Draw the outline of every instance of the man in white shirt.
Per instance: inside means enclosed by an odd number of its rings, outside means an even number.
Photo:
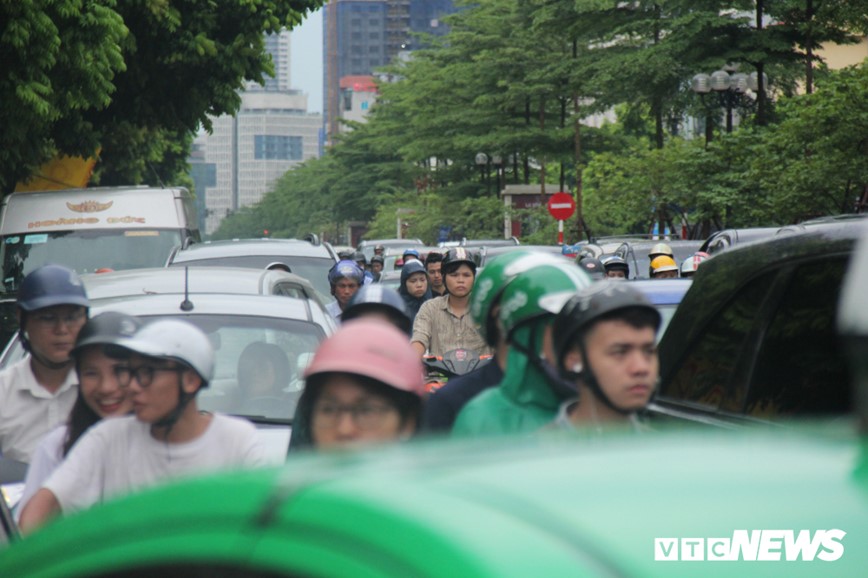
[[[213,377],[214,353],[207,335],[189,323],[177,320],[158,320],[146,325],[127,340],[118,341],[119,345],[131,353],[128,366],[117,367],[119,381],[129,388],[135,415],[107,420],[93,427],[79,441],[61,465],[22,510],[20,526],[23,532],[31,531],[58,513],[75,511],[116,496],[136,491],[168,479],[239,467],[266,465],[266,458],[254,426],[242,419],[199,412],[196,401],[197,392]]]
[[[75,272],[59,265],[46,265],[33,271],[24,278],[19,291],[17,305],[20,341],[29,355],[0,373],[0,452],[4,457],[28,463],[32,454],[42,437],[66,420],[77,396],[76,381],[70,354],[79,331],[87,319],[88,299],[81,281]]]

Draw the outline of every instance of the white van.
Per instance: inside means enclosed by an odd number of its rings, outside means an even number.
[[[16,192],[4,197],[0,211],[0,254],[2,265],[2,289],[8,293],[16,292],[24,276],[34,269],[46,263],[62,264],[82,273],[164,266],[174,248],[186,246],[199,239],[198,221],[192,194],[185,188],[153,188],[143,186],[133,187],[73,189],[54,191]]]

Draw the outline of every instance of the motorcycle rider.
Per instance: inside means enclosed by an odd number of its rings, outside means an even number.
[[[402,267],[400,279],[399,293],[403,299],[410,318],[414,320],[419,310],[424,303],[433,297],[429,285],[428,276],[424,264],[418,260],[411,260]]]
[[[63,462],[21,511],[21,531],[32,530],[60,512],[67,513],[175,477],[242,466],[266,465],[263,447],[254,425],[243,419],[198,411],[196,397],[201,389],[207,387],[214,374],[215,356],[210,340],[202,331],[188,322],[174,319],[160,319],[144,325],[130,337],[118,340],[117,345],[129,353],[127,365],[118,366],[116,374],[122,386],[129,388],[135,415],[104,420],[94,426],[82,437]]]
[[[476,272],[476,263],[466,249],[459,247],[450,249],[445,255],[442,266],[447,294],[427,301],[422,305],[415,319],[411,342],[421,358],[427,350],[431,355],[440,356],[453,349],[462,348],[481,354],[490,354],[489,348],[474,325],[469,310],[469,303]]]
[[[317,450],[342,449],[408,439],[414,435],[418,427],[424,389],[420,358],[407,341],[406,335],[390,325],[371,319],[358,319],[343,323],[339,330],[320,345],[305,373],[306,386],[297,406],[289,452],[312,448]]]
[[[437,297],[445,295],[446,290],[444,285],[441,267],[442,267],[443,256],[441,253],[432,250],[426,255],[425,262],[426,270],[428,274],[430,287],[433,296]]]
[[[613,255],[603,260],[603,266],[605,270],[606,278],[611,279],[629,279],[629,265],[626,260],[618,255]]]
[[[432,393],[427,399],[423,414],[423,429],[432,432],[450,432],[459,411],[473,398],[481,392],[500,383],[505,369],[509,347],[497,320],[500,299],[507,283],[519,273],[544,261],[561,262],[560,258],[548,253],[519,249],[497,257],[485,266],[476,280],[470,303],[471,315],[481,335],[494,352],[492,359],[484,365],[467,374],[450,379],[446,384]]]
[[[340,320],[342,314],[352,297],[364,283],[365,275],[355,262],[351,260],[343,260],[338,262],[329,270],[328,277],[331,289],[331,294],[335,297],[335,301],[327,304],[326,309],[336,320]]]
[[[17,313],[19,325],[19,340],[29,355],[0,372],[0,454],[7,458],[28,463],[37,445],[46,434],[61,424],[69,414],[77,397],[76,379],[70,354],[80,330],[86,322],[89,303],[83,284],[75,272],[59,265],[46,265],[33,270],[22,281],[17,300]]]
[[[459,414],[453,429],[453,435],[465,436],[519,433],[535,431],[554,418],[561,402],[574,395],[574,388],[558,373],[553,346],[552,324],[563,303],[578,291],[594,283],[585,272],[571,262],[541,263],[517,274],[504,288],[500,299],[498,317],[501,329],[505,333],[509,348],[504,378],[498,386],[484,391],[466,404]]]
[[[352,256],[352,260],[355,261],[359,268],[363,271],[365,280],[364,279],[364,283],[370,283],[374,282],[374,278],[372,273],[368,269],[368,263],[364,253],[360,251],[355,251]]]
[[[565,304],[554,320],[554,341],[558,366],[563,376],[576,384],[576,397],[563,403],[554,424],[561,428],[594,427],[599,431],[602,426],[628,423],[637,426],[636,413],[647,405],[657,384],[659,368],[656,339],[661,320],[660,314],[643,293],[624,283],[606,281],[582,290]]]
[[[664,255],[655,258],[650,265],[652,279],[658,279],[677,278],[679,274],[679,270],[677,265],[673,258]]]
[[[653,263],[655,259],[661,256],[665,256],[670,258],[674,261],[674,253],[669,245],[663,242],[654,244],[649,251],[649,263]],[[649,264],[649,278],[654,278],[654,269]]]
[[[684,260],[681,266],[681,278],[689,278],[693,276],[701,263],[708,259],[710,257],[707,252],[699,251]]]
[[[381,255],[373,255],[370,261],[370,272],[372,276],[374,282],[379,282],[381,278],[382,273],[384,266],[384,257]]]

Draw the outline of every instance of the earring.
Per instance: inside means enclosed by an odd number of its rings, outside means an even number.
[[[579,362],[572,366],[571,370],[575,373],[581,373],[583,369],[583,365]]]

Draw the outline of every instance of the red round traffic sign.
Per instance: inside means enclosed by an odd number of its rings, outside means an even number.
[[[562,192],[557,192],[552,195],[547,204],[547,208],[550,214],[557,220],[562,221],[568,219],[574,214],[576,206],[573,197],[570,193]]]

